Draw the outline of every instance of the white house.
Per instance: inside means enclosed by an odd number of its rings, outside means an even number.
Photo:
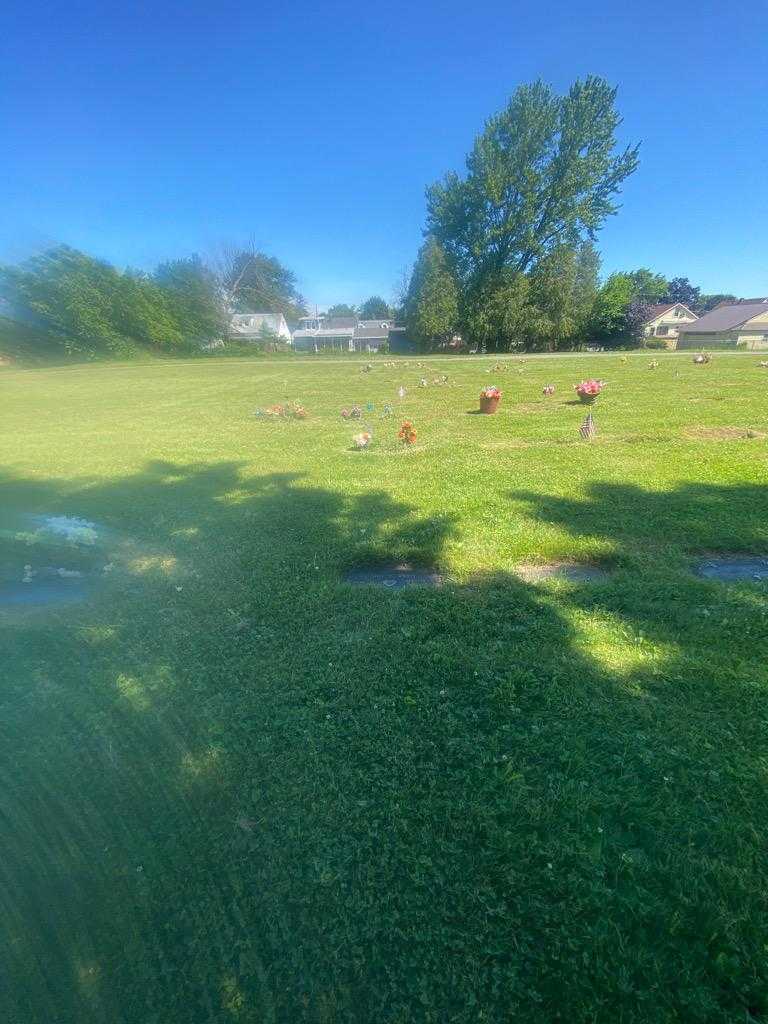
[[[233,315],[230,324],[230,338],[246,341],[255,341],[262,340],[266,334],[276,337],[280,340],[290,344],[292,339],[291,334],[283,314],[279,313],[244,313]]]
[[[698,316],[682,303],[667,303],[649,306],[649,316],[644,325],[644,333],[646,337],[652,336],[673,339],[677,337],[681,326],[696,321]]]

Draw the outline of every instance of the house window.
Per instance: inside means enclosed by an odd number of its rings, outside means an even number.
[[[669,327],[666,325],[658,325],[656,332],[657,336],[666,336],[669,331]]]

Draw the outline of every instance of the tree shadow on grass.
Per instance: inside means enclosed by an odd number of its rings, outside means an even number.
[[[341,582],[346,567],[387,558],[441,566],[447,539],[459,528],[450,515],[421,518],[383,493],[345,496],[290,474],[245,478],[235,462],[201,467],[153,462],[143,473],[107,484],[2,480],[7,506],[80,515],[136,537],[153,556],[134,559],[105,581],[99,600],[59,614],[0,623],[5,657],[0,813],[9,839],[0,868],[11,983],[0,998],[11,1021],[216,1021],[461,1022],[521,1020],[729,1021],[761,1008],[765,990],[763,903],[767,870],[758,823],[764,819],[765,609],[755,588],[728,589],[681,575],[684,539],[757,547],[765,525],[766,489],[714,488],[664,495],[600,485],[581,503],[517,495],[535,515],[615,546],[617,574],[610,584],[532,587],[505,573],[433,590],[354,589]],[[664,541],[647,521],[665,512],[672,522]]]

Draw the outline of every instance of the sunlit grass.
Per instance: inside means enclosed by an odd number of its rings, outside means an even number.
[[[768,552],[768,378],[755,357],[718,355],[704,368],[685,356],[638,354],[535,359],[407,360],[363,374],[361,361],[207,361],[3,372],[0,582],[18,584],[26,564],[82,567],[93,584],[81,604],[0,612],[2,727],[0,901],[7,981],[0,988],[2,1019],[17,1024],[276,1022],[283,1024],[501,1024],[540,1021],[715,1024],[764,1019],[768,1012],[766,794],[768,604],[765,584],[720,585],[691,572],[702,552]],[[393,592],[343,583],[347,568],[383,560],[435,565],[446,578],[442,589]],[[29,515],[71,515],[97,523],[99,542],[87,553],[20,540]],[[599,583],[523,582],[518,568],[548,562],[595,565],[608,573]],[[582,442],[572,385],[590,375],[609,381],[594,411],[599,437]],[[310,410],[304,422],[253,417],[255,408],[298,399]],[[488,382],[505,391],[497,416],[468,415]],[[396,435],[405,417],[417,426],[417,444],[405,450]],[[372,450],[352,451],[352,433],[371,428]],[[341,420],[340,409],[374,404],[356,424]],[[417,386],[445,372],[448,385]]]

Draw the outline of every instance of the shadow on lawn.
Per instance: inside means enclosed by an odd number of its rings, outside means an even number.
[[[1,622],[5,666],[0,813],[8,839],[0,865],[0,898],[12,979],[0,996],[5,1019],[15,1022],[377,1022],[515,1020],[730,1021],[760,1012],[766,993],[764,898],[768,870],[759,828],[767,810],[764,772],[766,603],[754,587],[726,588],[682,575],[682,547],[754,549],[765,539],[768,488],[695,486],[663,494],[601,483],[582,502],[514,495],[535,517],[614,544],[617,574],[607,586],[532,587],[505,573],[436,590],[382,591],[340,583],[349,565],[388,558],[439,566],[447,539],[459,528],[450,515],[421,519],[383,493],[344,496],[289,474],[244,479],[237,463],[189,467],[158,462],[124,481],[75,485],[3,478],[4,503],[28,511],[82,515],[132,535],[153,554],[106,583],[100,600],[56,615]],[[615,665],[592,637],[604,629],[625,659]]]

